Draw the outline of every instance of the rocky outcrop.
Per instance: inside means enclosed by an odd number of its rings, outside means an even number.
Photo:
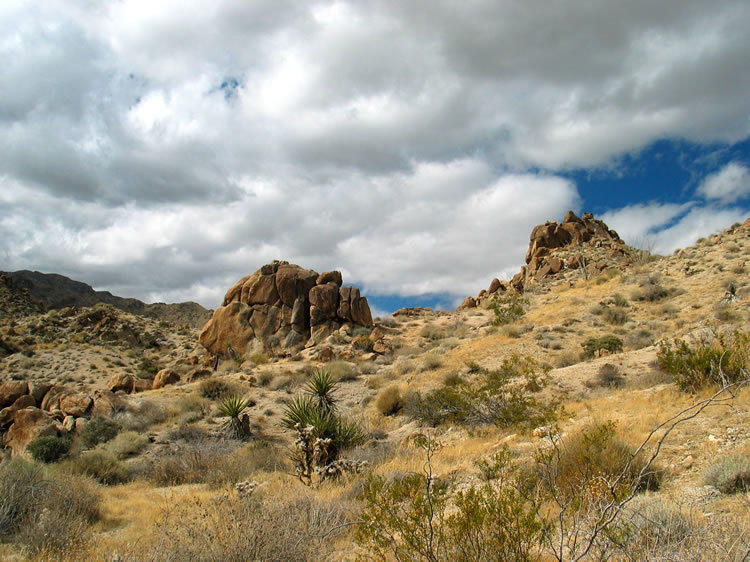
[[[26,448],[29,443],[38,437],[54,436],[58,435],[63,431],[62,424],[55,419],[52,415],[36,407],[26,407],[15,412],[13,423],[5,436],[4,443],[5,447],[11,449],[14,456],[29,458]]]
[[[357,288],[344,286],[341,273],[337,271],[318,273],[284,261],[274,261],[240,280],[228,290],[223,301],[199,334],[199,342],[214,355],[226,353],[244,355],[254,349],[295,349],[319,343],[346,323],[372,327],[372,318],[368,303]]]
[[[163,388],[165,386],[169,385],[174,384],[180,381],[180,375],[176,372],[170,369],[162,369],[155,375],[152,388],[157,389]]]
[[[457,309],[477,308],[485,300],[495,295],[501,295],[509,291],[520,293],[537,283],[546,279],[553,279],[572,271],[583,269],[586,276],[597,273],[609,267],[622,267],[628,265],[634,250],[623,242],[615,231],[611,230],[603,221],[594,218],[592,214],[586,213],[579,217],[572,211],[568,211],[559,225],[556,221],[549,221],[533,228],[530,237],[529,247],[525,257],[526,263],[510,282],[493,279],[487,289],[480,291],[477,297],[467,297]]]
[[[526,265],[511,281],[511,285],[521,291],[526,284],[559,273],[563,268],[576,269],[582,266],[587,259],[588,251],[583,251],[584,247],[603,248],[610,250],[611,257],[626,256],[628,248],[615,231],[609,229],[603,221],[594,218],[591,213],[585,213],[579,218],[572,211],[568,211],[561,224],[551,221],[535,227],[531,232],[529,248],[525,257]],[[568,250],[563,254],[554,250],[558,249]]]

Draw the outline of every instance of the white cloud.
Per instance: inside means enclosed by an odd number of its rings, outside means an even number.
[[[615,230],[626,243],[635,247],[647,249],[655,245],[658,232],[664,230],[669,224],[683,216],[692,207],[693,203],[678,204],[666,203],[648,203],[631,205],[618,209],[609,211],[601,215],[601,219],[605,221],[610,228]]]
[[[575,186],[557,175],[562,169],[605,165],[660,138],[732,142],[750,135],[750,34],[750,5],[742,0],[694,0],[527,3],[491,1],[344,2],[145,0],[87,2],[3,0],[0,4],[0,79],[0,232],[4,269],[27,267],[64,273],[126,295],[195,298],[207,304],[237,278],[270,259],[282,258],[320,269],[338,267],[369,290],[404,294],[441,290],[473,295],[493,277],[513,275],[523,259],[530,227],[582,205]],[[674,229],[689,216],[699,225],[699,211],[687,207],[647,205],[611,214],[623,236]],[[723,176],[704,187],[704,196],[727,203],[747,192],[747,184]]]
[[[698,188],[697,193],[708,199],[717,200],[723,203],[732,203],[750,194],[750,171],[747,167],[735,162],[731,162],[718,172],[707,177],[704,180]]]

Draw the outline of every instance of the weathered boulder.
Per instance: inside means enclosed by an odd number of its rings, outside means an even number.
[[[32,396],[28,395],[25,395],[18,398],[12,405],[0,410],[0,428],[4,428],[13,422],[15,414],[17,411],[30,406],[37,406]]]
[[[121,373],[112,375],[107,383],[107,389],[112,392],[125,391],[123,392],[129,393],[133,392],[135,385],[135,378],[131,375],[123,374]]]
[[[29,387],[29,393],[34,399],[36,403],[35,405],[40,405],[44,397],[53,385],[50,383],[29,381],[28,385]]]
[[[0,384],[0,408],[4,408],[13,404],[20,397],[28,394],[28,384],[24,381],[6,381]]]
[[[62,397],[59,402],[59,409],[67,416],[81,417],[87,414],[93,404],[93,400],[87,393],[75,392]]]
[[[180,381],[180,375],[176,372],[170,369],[162,369],[155,375],[152,388],[155,389],[159,389],[164,387],[168,385],[174,384]]]
[[[371,313],[366,298],[360,296],[359,290],[352,287],[342,287],[343,281],[340,271],[331,271],[321,274],[287,262],[274,261],[240,280],[228,290],[221,305],[199,333],[199,342],[214,355],[229,353],[240,356],[250,354],[259,342],[261,350],[278,348],[297,349],[320,342],[338,329],[343,322],[351,322],[365,326],[372,326]]]
[[[42,437],[59,435],[62,428],[52,415],[38,408],[32,407],[28,407],[16,411],[14,417],[14,422],[10,427],[4,439],[4,446],[11,449],[13,456],[19,456],[23,458],[30,458],[29,454],[26,450],[27,445],[36,438]]]
[[[113,392],[108,390],[101,390],[95,392],[92,397],[93,399],[93,405],[91,409],[91,416],[97,417],[96,416],[106,417],[124,408],[125,404],[124,400]],[[78,420],[85,419],[83,418],[78,418]]]
[[[187,375],[186,379],[189,383],[193,382],[207,378],[211,376],[211,371],[207,369],[196,369]]]
[[[59,409],[60,400],[73,392],[71,389],[63,385],[52,385],[42,399],[39,405],[40,409],[50,412],[55,409]]]

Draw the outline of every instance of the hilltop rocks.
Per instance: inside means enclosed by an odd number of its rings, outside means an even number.
[[[579,217],[570,210],[559,225],[555,220],[537,226],[531,231],[529,248],[525,257],[526,264],[510,282],[510,286],[519,292],[537,282],[565,271],[581,269],[601,271],[607,267],[622,265],[627,262],[632,249],[623,242],[615,231],[609,229],[603,221],[593,218],[592,214],[586,213]]]
[[[285,348],[290,349],[319,343],[345,323],[352,323],[368,327],[372,326],[371,312],[366,298],[360,295],[359,289],[344,286],[340,271],[318,273],[284,261],[274,261],[240,280],[227,291],[222,306],[218,307],[199,335],[199,342],[213,354],[220,354],[231,348],[234,354],[245,355],[254,349]]]

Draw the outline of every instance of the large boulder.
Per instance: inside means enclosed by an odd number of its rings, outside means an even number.
[[[28,394],[28,384],[24,381],[6,381],[0,384],[0,408],[4,408],[12,405],[20,397]]]
[[[52,415],[40,409],[33,407],[28,407],[15,412],[13,424],[10,427],[4,439],[4,446],[11,449],[13,456],[19,456],[25,458],[31,457],[26,450],[27,445],[36,438],[50,436],[56,436],[60,434],[62,428]]]
[[[170,369],[162,369],[155,375],[152,388],[157,389],[163,388],[165,386],[169,385],[174,384],[180,381],[180,375],[176,372]]]
[[[236,282],[226,293],[223,301],[198,335],[200,343],[213,354],[247,355],[257,349],[274,349],[278,348],[299,349],[305,345],[318,343],[337,330],[345,322],[371,327],[372,319],[367,299],[360,296],[359,290],[352,287],[342,287],[343,281],[340,271],[331,271],[321,274],[284,261],[275,261]]]

